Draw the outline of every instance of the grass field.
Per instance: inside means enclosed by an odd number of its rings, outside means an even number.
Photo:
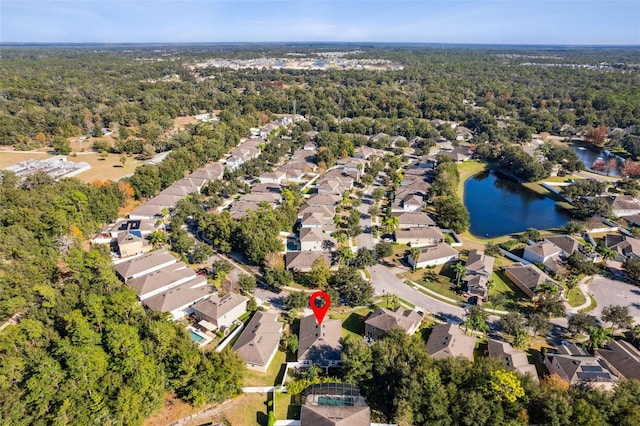
[[[579,311],[583,313],[589,312],[593,310],[597,307],[597,303],[595,299],[592,295],[589,294],[588,296],[590,300],[590,305]]]
[[[462,163],[457,166],[460,178],[457,190],[457,193],[461,200],[463,198],[464,188],[464,184],[466,180],[480,172],[486,169],[486,163],[474,160],[470,160]]]
[[[328,315],[332,319],[338,319],[342,321],[342,336],[344,340],[347,336],[360,337],[364,337],[364,322],[368,315],[373,312],[373,308],[369,307],[364,307],[353,311],[342,313],[336,313]]]
[[[579,306],[586,302],[586,298],[580,289],[576,287],[568,291],[567,296],[567,301],[571,307]]]
[[[414,272],[408,272],[404,274],[404,277],[409,279],[428,289],[448,298],[463,302],[467,300],[466,298],[456,293],[453,288],[453,284],[452,280],[456,278],[452,268],[452,264],[445,264],[432,269],[421,269]]]
[[[277,420],[292,419],[299,419],[301,406],[299,405],[292,405],[292,396],[288,394],[284,393],[275,393],[275,408],[274,412]]]
[[[278,350],[272,361],[266,373],[250,370],[247,369],[244,376],[243,386],[272,386],[276,384],[276,380],[280,377],[281,379],[281,370],[284,368],[283,365],[286,361],[286,354]]]

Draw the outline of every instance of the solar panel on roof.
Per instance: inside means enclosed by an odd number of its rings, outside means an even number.
[[[599,366],[582,366],[582,370],[585,372],[596,372],[604,370]]]

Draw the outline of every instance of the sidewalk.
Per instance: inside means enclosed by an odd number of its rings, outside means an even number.
[[[585,297],[587,301],[581,305],[574,307],[569,306],[569,311],[572,312],[577,313],[591,305],[591,294],[588,290],[587,284],[586,283],[587,279],[592,278],[591,276],[584,277],[578,284],[578,287]]]

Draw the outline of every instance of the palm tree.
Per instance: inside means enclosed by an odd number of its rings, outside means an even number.
[[[457,262],[453,267],[454,272],[456,273],[456,277],[457,287],[458,289],[460,286],[460,281],[466,272],[466,268],[464,264],[461,262]]]
[[[342,232],[338,233],[337,233],[335,237],[338,244],[342,247],[347,243],[348,239],[348,237],[346,233]]]
[[[394,216],[386,216],[384,220],[383,219],[383,224],[386,228],[388,234],[392,233],[397,229],[399,225],[399,221],[398,217]]]
[[[417,270],[417,266],[418,260],[422,252],[419,247],[412,247],[410,252],[410,256],[413,261],[413,271]]]
[[[592,350],[595,350],[604,346],[604,344],[608,341],[610,337],[610,333],[608,329],[600,327],[591,327],[589,330],[589,344]]]

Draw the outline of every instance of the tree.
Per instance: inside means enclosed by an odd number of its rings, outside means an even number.
[[[596,128],[592,128],[587,131],[585,135],[585,142],[586,142],[597,147],[601,147],[604,146],[605,141],[607,134],[607,128],[605,125],[601,125]]]
[[[368,382],[372,377],[372,371],[373,361],[371,349],[361,338],[355,338],[350,334],[345,340],[343,346],[343,350],[341,354],[341,367],[343,380],[347,383],[358,384]]]
[[[485,244],[485,253],[490,256],[496,257],[496,256],[500,255],[500,248],[498,244],[491,242],[489,242]]]
[[[378,258],[383,258],[391,256],[393,253],[393,247],[392,243],[387,242],[383,241],[379,241],[375,246]]]
[[[600,327],[592,327],[588,330],[589,334],[589,345],[592,350],[595,350],[603,347],[605,343],[609,340],[610,336],[610,331],[605,328]]]
[[[326,261],[323,257],[319,257],[313,261],[311,270],[308,274],[308,278],[310,283],[317,288],[321,289],[325,289],[331,276],[330,268]]]
[[[565,226],[565,231],[570,234],[581,234],[583,233],[585,229],[585,225],[583,222],[575,220],[569,220]]]
[[[529,240],[534,241],[539,241],[541,240],[541,236],[540,231],[534,228],[528,228],[525,232],[525,234]]]
[[[309,306],[309,294],[305,292],[301,291],[292,292],[285,298],[284,302],[286,309],[300,309],[305,308]]]
[[[465,311],[466,320],[465,323],[465,327],[482,333],[486,333],[489,329],[487,322],[488,317],[488,313],[481,307],[477,305],[473,305]]]
[[[592,316],[585,313],[579,312],[571,317],[568,321],[568,328],[569,332],[575,335],[588,332],[591,328],[596,326],[596,318]]]
[[[123,156],[120,156],[119,161],[120,162],[122,167],[124,167],[127,161],[127,157],[125,155],[121,155]]]
[[[371,266],[377,264],[377,255],[375,250],[369,249],[365,247],[359,248],[355,258],[353,262],[353,266],[357,268],[363,268],[367,266]]]
[[[193,252],[191,256],[192,263],[197,264],[201,263],[213,255],[213,249],[209,245],[204,243],[198,242],[193,249]]]
[[[376,204],[385,196],[386,192],[386,190],[382,187],[376,187],[372,192],[372,197]]]
[[[518,331],[525,328],[524,327],[525,320],[521,312],[511,311],[504,316],[500,319],[500,324],[503,332],[510,335],[515,336]]]
[[[68,155],[72,150],[71,146],[69,142],[66,138],[58,136],[56,136],[53,140],[51,145],[57,153],[57,154],[62,155]]]
[[[640,258],[627,258],[623,264],[623,268],[629,277],[637,281],[640,280]]]
[[[539,334],[543,335],[551,330],[551,324],[549,320],[548,316],[542,313],[535,313],[530,316],[528,321],[528,325],[533,331],[535,336]]]
[[[154,231],[149,235],[149,240],[151,244],[155,247],[158,247],[162,245],[167,243],[168,239],[168,235],[163,231],[159,229],[158,229]]]
[[[466,272],[466,267],[464,263],[460,261],[453,265],[453,269],[456,275],[456,283],[458,290],[460,287],[460,281]]]
[[[530,337],[528,332],[523,328],[517,330],[514,336],[513,343],[512,342],[513,347],[517,349],[524,350],[528,349],[530,341]]]
[[[629,328],[633,322],[633,318],[629,314],[629,306],[609,305],[604,307],[602,311],[601,319],[606,322],[611,322],[611,327],[610,332],[613,333],[614,331],[614,327],[616,326],[620,328]]]
[[[299,346],[298,336],[296,334],[292,333],[287,337],[287,347],[289,351],[293,354],[297,354],[297,353]]]
[[[386,216],[383,220],[382,224],[385,228],[387,233],[390,234],[394,233],[397,228],[398,228],[399,224],[399,220],[397,216]]]
[[[243,274],[239,276],[238,280],[241,290],[246,294],[250,294],[254,292],[256,288],[256,280],[255,276],[247,274]]]
[[[419,259],[422,253],[421,249],[417,247],[412,247],[410,251],[410,258],[412,259],[413,263],[413,271],[417,270],[417,265],[419,261]]]
[[[490,374],[489,386],[491,390],[499,395],[506,400],[512,403],[516,401],[516,400],[525,396],[525,392],[518,377],[512,371],[502,370],[493,370]]]

